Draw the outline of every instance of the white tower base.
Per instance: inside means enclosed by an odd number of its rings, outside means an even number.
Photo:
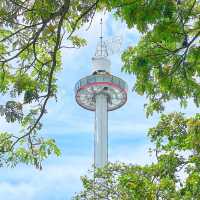
[[[95,134],[94,138],[95,142],[94,148],[94,164],[96,168],[100,168],[105,166],[107,164],[108,160],[108,100],[107,95],[103,93],[100,93],[96,95],[96,103],[95,122]]]

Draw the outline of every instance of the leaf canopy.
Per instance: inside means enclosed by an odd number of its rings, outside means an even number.
[[[41,120],[43,115],[47,113],[47,106],[49,99],[54,98],[56,101],[57,87],[57,73],[62,69],[61,56],[61,52],[62,48],[79,48],[86,45],[86,40],[78,36],[73,33],[86,23],[91,21],[96,11],[99,0],[91,0],[85,1],[71,0],[1,0],[0,5],[0,95],[4,95],[7,100],[4,104],[0,105],[0,114],[9,123],[17,123],[21,129],[19,133],[14,133],[0,132],[0,146],[2,146],[2,151],[0,151],[0,166],[14,166],[20,162],[34,165],[38,168],[41,168],[41,163],[49,154],[53,153],[59,156],[60,152],[54,140],[42,137],[39,133],[42,127]]]

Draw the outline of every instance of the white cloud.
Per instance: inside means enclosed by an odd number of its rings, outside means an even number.
[[[42,171],[36,170],[30,167],[26,167],[22,165],[16,168],[12,169],[3,169],[1,173],[1,177],[0,188],[0,195],[1,199],[12,200],[24,199],[27,200],[42,200],[46,199],[51,200],[71,199],[75,192],[79,192],[81,189],[81,185],[80,176],[87,174],[87,170],[91,168],[93,160],[92,155],[84,156],[80,156],[75,154],[73,155],[66,155],[59,159],[53,159],[49,162],[46,162]],[[119,160],[128,163],[136,163],[143,164],[151,162],[151,157],[149,160],[147,152],[148,145],[142,146],[137,146],[131,148],[125,145],[119,146],[114,150],[110,154],[110,161],[115,161]],[[126,147],[122,152],[121,150],[126,146]]]
[[[150,156],[149,151],[148,153],[149,148],[151,148],[154,146],[146,143],[144,143],[139,145],[132,144],[132,146],[125,144],[118,145],[118,148],[112,150],[111,153],[110,157],[112,162],[120,161],[123,162],[133,164],[137,164],[142,165],[149,164],[156,161],[156,159],[154,155]]]
[[[42,200],[46,199],[51,200],[69,199],[74,193],[80,189],[81,185],[80,176],[85,174],[88,167],[91,163],[88,161],[88,157],[83,157],[75,156],[71,157],[69,155],[66,159],[64,156],[59,164],[56,164],[56,160],[53,160],[54,165],[52,163],[44,165],[44,169],[42,171],[38,171],[27,167],[21,166],[14,169],[4,169],[4,172],[10,174],[1,176],[6,177],[8,181],[0,181],[0,195],[1,199],[12,200],[16,200],[20,199],[31,200],[37,199],[38,200]],[[23,169],[23,174],[18,171],[22,172]]]
[[[35,191],[35,189],[33,187],[27,184],[21,183],[19,183],[15,185],[13,185],[7,182],[1,182],[0,185],[0,195],[2,199],[11,200],[24,199],[29,200],[33,200],[32,196],[33,198]]]

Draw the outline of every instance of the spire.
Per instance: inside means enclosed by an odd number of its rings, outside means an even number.
[[[103,45],[103,37],[102,28],[103,24],[102,17],[100,22],[101,32],[100,40],[101,44],[101,55],[102,57]]]
[[[104,58],[108,56],[108,53],[106,43],[107,42],[103,41],[103,21],[101,17],[100,24],[100,35],[99,39],[100,37],[100,42],[98,42],[95,53],[95,55],[94,57],[98,58],[96,57],[100,58],[104,57]]]

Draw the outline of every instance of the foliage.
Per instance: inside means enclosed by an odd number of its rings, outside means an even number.
[[[69,48],[80,47],[86,44],[86,40],[74,35],[75,30],[79,29],[83,24],[91,21],[97,8],[98,0],[80,1],[76,0],[71,1],[69,0],[2,0],[0,2],[0,93],[5,96],[8,100],[4,105],[1,101],[0,110],[1,117],[5,117],[5,120],[9,123],[17,123],[21,128],[20,133],[14,133],[0,132],[0,166],[14,166],[20,162],[30,164],[34,164],[36,167],[41,168],[41,161],[51,153],[60,154],[59,150],[54,140],[42,138],[38,132],[42,128],[41,120],[43,115],[47,113],[47,104],[50,98],[56,98],[57,88],[56,79],[56,73],[61,70],[61,48]]]
[[[117,18],[125,22],[129,28],[136,28],[143,35],[137,45],[129,48],[122,54],[123,66],[122,70],[127,73],[135,75],[136,79],[133,89],[140,95],[145,95],[149,101],[145,106],[147,116],[152,115],[154,111],[159,112],[164,112],[165,102],[175,99],[179,101],[181,106],[186,107],[189,100],[192,99],[196,106],[199,107],[200,101],[200,84],[199,80],[200,72],[200,48],[199,44],[200,40],[200,2],[196,0],[102,0],[101,7],[106,6],[108,11],[112,11]],[[129,165],[121,163],[109,164],[103,168],[93,170],[94,178],[90,176],[86,176],[82,177],[83,187],[83,191],[73,198],[77,200],[92,199],[146,200],[192,200],[190,199],[199,200],[200,186],[200,114],[187,118],[181,113],[172,113],[167,115],[162,114],[157,126],[149,130],[148,135],[155,145],[155,149],[150,150],[150,154],[155,154],[156,162],[145,166]]]
[[[200,142],[200,116],[199,114],[191,118],[185,118],[182,113],[174,113],[167,115],[162,115],[160,120],[156,127],[150,129],[148,134],[154,144],[155,142],[155,148],[151,152],[155,152],[157,161],[151,164],[144,166],[122,164],[122,163],[109,164],[103,168],[95,170],[95,179],[87,176],[82,177],[84,191],[77,195],[73,198],[77,200],[92,199],[100,199],[139,200],[153,200],[158,199],[169,200],[173,199],[176,200],[192,200],[190,199],[198,200],[200,191]]]
[[[123,64],[123,71],[136,75],[136,81],[133,89],[140,95],[146,95],[149,100],[146,110],[147,116],[151,114],[155,111],[164,111],[164,102],[175,99],[180,101],[181,106],[186,106],[190,97],[198,107],[200,103],[200,87],[199,83],[200,69],[200,17],[200,2],[196,0],[129,0],[131,1],[123,0],[110,1],[104,0],[104,4],[108,7],[109,10],[113,9],[117,17],[126,22],[129,28],[136,27],[142,34],[142,38],[136,46],[128,48],[122,55]]]

